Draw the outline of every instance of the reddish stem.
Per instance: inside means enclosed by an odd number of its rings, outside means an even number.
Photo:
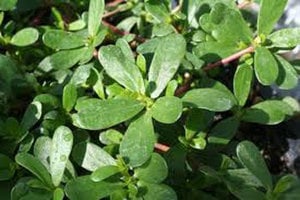
[[[105,13],[103,16],[103,18],[107,18],[112,16],[122,11],[122,9],[120,8],[118,8],[110,12]]]
[[[109,3],[106,4],[106,7],[114,7],[121,3],[125,2],[125,0],[116,0],[114,1],[113,1]]]
[[[237,5],[238,9],[242,9],[251,4],[251,1],[247,0],[245,0],[245,1]]]
[[[103,25],[107,27],[113,32],[119,35],[125,36],[124,35],[132,34],[132,33],[118,29],[117,27],[111,24],[106,21],[102,21]],[[139,41],[140,42],[144,42],[147,40],[144,38],[134,34],[135,36],[135,40]]]
[[[155,149],[156,149],[162,152],[166,152],[169,151],[170,147],[166,145],[158,143],[155,143]]]
[[[249,46],[249,47],[238,52],[228,57],[218,61],[217,62],[208,64],[207,66],[202,69],[205,71],[206,71],[210,70],[219,66],[228,64],[233,61],[238,59],[242,56],[248,53],[250,53],[254,52],[254,48],[253,46]]]

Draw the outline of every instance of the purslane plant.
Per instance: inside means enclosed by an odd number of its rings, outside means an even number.
[[[53,2],[31,1],[26,5],[21,1],[10,0],[0,4],[1,45],[0,66],[0,179],[8,188],[0,192],[14,200],[21,199],[79,199],[146,199],[257,199],[295,199],[299,193],[299,180],[289,173],[276,177],[271,174],[259,150],[252,142],[235,138],[242,123],[255,123],[265,125],[275,125],[291,118],[300,112],[299,103],[292,97],[263,99],[254,102],[249,98],[255,87],[276,85],[282,89],[293,89],[298,83],[298,75],[293,65],[282,56],[281,52],[290,50],[300,43],[300,28],[291,28],[273,31],[274,26],[283,13],[287,0],[261,0],[257,23],[246,21],[234,0],[181,0],[175,9],[168,0],[137,0],[105,2],[104,0],[90,0],[88,12],[78,13],[88,7],[83,1],[67,2],[58,0]],[[30,13],[35,17],[35,11],[45,18],[43,23],[36,19],[31,25],[18,21],[18,12],[22,15]],[[222,66],[235,73],[228,83],[220,80]],[[73,18],[72,14],[67,15],[60,6],[72,7],[76,20],[68,21],[68,17]],[[51,16],[37,8],[45,5]]]

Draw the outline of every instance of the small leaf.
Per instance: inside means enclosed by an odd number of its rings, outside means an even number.
[[[141,103],[135,100],[129,99],[110,99],[108,100],[90,99],[80,101],[75,108],[78,112],[77,114],[73,114],[72,117],[74,125],[84,129],[93,130],[98,130],[108,128],[115,125],[127,120],[133,117],[141,111],[145,107]]]
[[[289,48],[297,46],[299,43],[300,45],[300,28],[288,28],[286,29],[282,29],[275,32],[271,34],[271,35],[267,38],[271,40],[272,44],[272,46],[280,48]]]
[[[268,100],[260,103],[256,104],[249,109],[247,109],[242,117],[242,120],[245,121],[249,122],[262,124],[273,125],[277,124],[285,120],[287,116],[292,116],[293,114],[293,110],[288,104],[283,101],[275,100]]]
[[[261,6],[258,18],[257,25],[258,33],[261,34],[267,35],[273,30],[274,26],[279,19],[282,15],[285,7],[288,0],[261,0]]]
[[[298,82],[298,75],[296,71],[292,65],[286,60],[280,56],[276,54],[276,58],[278,62],[279,70],[279,75],[276,81],[276,83],[279,87],[281,89],[291,89],[297,86]]]
[[[35,139],[33,135],[32,134],[28,134],[22,141],[19,145],[18,153],[19,151],[19,153],[24,152],[26,152],[30,151],[31,148],[33,144]]]
[[[102,16],[104,12],[105,7],[105,3],[104,0],[90,0],[88,15],[88,31],[89,35],[93,37],[94,35],[95,37],[98,32],[101,24],[102,18]]]
[[[36,158],[30,154],[26,153],[20,153],[16,155],[15,159],[17,163],[28,170],[32,173],[38,178],[47,186],[50,188],[52,188],[53,187],[51,177],[48,171],[42,163]]]
[[[266,189],[272,189],[273,185],[272,182],[272,178],[270,173],[259,151],[256,146],[252,143],[248,141],[244,141],[238,144],[236,152],[239,159],[244,166],[245,167],[258,179],[259,179]]]
[[[10,42],[12,44],[16,46],[20,46],[21,47],[30,45],[34,43],[38,40],[39,36],[39,33],[37,29],[33,28],[24,28],[16,33],[12,38]]]
[[[145,93],[144,81],[143,80],[141,73],[138,68],[132,60],[132,58],[127,58],[127,55],[122,51],[126,51],[128,55],[128,50],[123,50],[119,47],[111,45],[108,46],[102,47],[101,47],[98,54],[100,62],[104,68],[107,74],[115,80],[126,88],[132,91],[136,92]]]
[[[150,88],[151,98],[157,98],[165,88],[170,80],[171,80],[177,71],[178,67],[179,67],[180,63],[184,56],[186,51],[186,42],[184,38],[180,35],[176,34],[171,34],[162,39],[158,46],[156,50],[149,70],[148,77],[149,83],[154,87]]]
[[[243,64],[239,66],[238,67],[234,76],[234,93],[238,101],[240,106],[244,106],[248,98],[251,88],[251,86],[253,78],[253,67],[247,64]]]
[[[147,192],[143,197],[144,200],[177,200],[177,196],[174,190],[168,186],[164,184],[154,184],[143,182],[144,183],[140,183],[147,188]]]
[[[54,185],[54,186],[58,186],[60,183],[63,177],[67,162],[72,149],[73,139],[73,135],[71,131],[68,127],[62,126],[60,126],[55,130],[52,141],[52,145],[50,155],[50,172],[52,177],[52,181]]]
[[[234,117],[230,117],[230,118],[223,120],[213,127],[210,134],[209,133],[208,141],[209,143],[225,145],[229,143],[236,133],[239,126],[239,120]]]
[[[0,11],[3,11],[12,10],[15,6],[17,2],[17,0],[1,0],[0,3]]]
[[[68,182],[66,186],[65,187],[65,192],[68,198],[72,200],[81,200],[85,199],[90,200],[97,200],[102,199],[110,195],[115,192],[115,191],[120,190],[124,187],[124,185],[120,183],[114,183],[102,181],[100,182],[93,182],[90,177],[91,176],[81,176]]]
[[[156,120],[160,122],[168,124],[176,122],[180,117],[183,109],[182,102],[178,97],[173,97],[169,96],[171,97],[162,97],[156,100],[156,101],[152,107],[151,109],[152,113],[152,117]]]
[[[82,35],[70,32],[68,32],[60,30],[48,30],[43,36],[43,41],[45,45],[51,48],[56,50],[67,49],[71,49],[80,47],[85,45],[84,37]]]
[[[297,181],[299,184],[299,181],[297,177],[293,175],[289,174],[287,175],[286,175],[281,178],[280,178],[275,187],[273,192],[278,194],[283,193],[290,190],[294,185],[297,185]]]
[[[95,182],[99,182],[105,180],[105,179],[110,177],[120,172],[119,168],[116,166],[111,166],[107,165],[109,166],[104,166],[100,167],[95,171],[91,174],[91,180]]]
[[[50,138],[46,136],[42,136],[36,139],[34,147],[33,151],[36,158],[37,157],[42,164],[46,167],[49,172],[50,170],[50,164],[49,162],[50,158],[50,154],[52,146],[52,142],[51,138]]]
[[[159,22],[169,22],[171,19],[169,15],[169,11],[165,4],[159,0],[149,0],[145,2],[145,7],[148,12]]]
[[[123,136],[124,135],[119,132],[119,131],[112,129],[110,129],[104,132],[100,133],[99,138],[100,142],[107,145],[114,144],[120,144],[121,140],[122,141]]]
[[[207,88],[204,88],[200,89],[194,89],[187,92],[185,96],[182,98],[183,102],[190,106],[205,109],[211,111],[220,112],[229,110],[235,105],[235,101],[233,100],[231,96],[224,92],[216,89]]]
[[[0,154],[0,181],[10,180],[13,176],[15,172],[16,166],[15,164],[10,158],[3,154]]]
[[[119,38],[116,42],[116,46],[120,48],[122,52],[125,56],[128,59],[132,62],[134,63],[135,61],[134,55],[131,49],[131,48],[128,43],[125,39],[120,38],[120,40]]]
[[[67,69],[72,67],[80,61],[87,48],[88,47],[83,47],[85,48],[74,49],[70,50],[60,51],[44,58],[39,64],[38,67],[38,69],[44,72],[49,72],[54,69]]]
[[[68,112],[70,112],[75,104],[77,99],[77,89],[75,85],[70,83],[66,85],[63,90],[63,108]]]
[[[146,162],[151,156],[154,146],[156,140],[153,127],[151,116],[148,112],[130,124],[128,128],[120,145],[120,153],[123,158],[128,161],[131,167],[136,167],[140,166]]]
[[[269,85],[273,84],[276,80],[278,76],[279,71],[277,62],[276,61],[272,54],[267,48],[263,47],[257,47],[255,51],[254,61],[255,73],[258,80],[262,85]]]
[[[27,108],[21,122],[21,126],[25,129],[23,130],[28,130],[34,126],[38,121],[41,118],[42,114],[42,105],[41,103],[37,101],[33,101]]]
[[[102,149],[96,145],[91,143],[81,142],[74,147],[72,154],[72,156],[77,163],[82,167],[86,169],[86,170],[93,171],[97,170],[100,167],[107,166],[116,165],[116,162],[112,156]]]
[[[139,179],[146,182],[151,183],[160,183],[167,177],[168,173],[168,168],[166,162],[159,154],[155,153],[153,153],[150,159],[146,163],[139,167],[135,170],[135,176]]]
[[[53,193],[53,200],[63,200],[64,196],[64,192],[63,189],[59,188],[56,188]]]

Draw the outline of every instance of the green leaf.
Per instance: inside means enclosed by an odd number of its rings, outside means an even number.
[[[56,50],[67,49],[71,49],[80,47],[85,45],[85,41],[83,36],[82,35],[70,32],[68,32],[61,30],[48,30],[43,36],[43,38],[42,38],[45,45],[51,48]]]
[[[207,41],[209,42],[204,42],[200,43],[196,46],[193,49],[194,54],[198,57],[206,61],[207,62],[214,62],[231,55],[239,50],[235,44],[230,44],[222,42],[212,41]],[[223,47],[227,46],[226,47],[226,48]]]
[[[242,115],[242,120],[245,121],[249,122],[262,124],[273,125],[278,124],[286,119],[286,117],[294,115],[293,114],[293,109],[286,102],[277,100],[267,100],[260,103],[256,104],[250,108],[245,110],[245,112],[243,116]]]
[[[75,85],[70,83],[66,85],[63,90],[63,108],[68,112],[70,112],[74,106],[76,102],[77,98],[77,89]]]
[[[254,62],[255,73],[258,80],[262,85],[269,85],[273,84],[276,80],[278,76],[279,72],[278,65],[274,57],[270,51],[267,48],[263,47],[257,47],[255,51]]]
[[[90,143],[82,142],[78,144],[73,148],[72,156],[73,158],[79,165],[87,170],[91,171],[95,171],[96,170],[100,167],[107,166],[116,165],[116,162],[112,156],[98,146],[97,145]]]
[[[63,200],[64,196],[64,192],[63,189],[59,188],[56,188],[53,193],[53,200]]]
[[[38,121],[41,117],[42,113],[42,104],[40,102],[36,101],[35,101],[31,103],[27,108],[21,122],[21,126],[25,129],[23,130],[28,130],[34,126]]]
[[[98,32],[101,24],[102,18],[102,16],[104,12],[105,7],[105,3],[104,0],[90,0],[88,15],[88,32],[90,36],[95,37]]]
[[[122,38],[118,39],[116,42],[116,46],[120,48],[125,57],[129,59],[130,61],[134,63],[135,61],[134,55],[132,51],[130,46],[126,40]]]
[[[288,28],[286,29],[282,29],[275,32],[270,35],[269,35],[268,39],[270,39],[272,43],[272,46],[280,48],[289,48],[297,46],[299,43],[300,45],[300,28]]]
[[[33,135],[32,134],[28,134],[22,141],[19,145],[18,153],[19,152],[26,152],[30,151],[31,148],[33,144],[35,139]]]
[[[203,88],[201,89],[195,89],[191,90],[185,94],[186,95],[182,98],[183,102],[190,106],[205,109],[211,111],[220,112],[229,110],[235,105],[235,101],[233,100],[231,96],[224,92],[216,89],[207,88]]]
[[[48,171],[44,165],[35,157],[30,154],[26,153],[20,153],[16,155],[15,159],[17,163],[28,170],[32,173],[38,178],[47,186],[50,188],[52,188],[53,187],[51,177]]]
[[[177,200],[177,196],[174,190],[168,186],[164,184],[154,184],[143,182],[144,183],[140,183],[147,188],[147,192],[146,193],[143,197],[144,200]]]
[[[98,200],[108,196],[118,190],[122,189],[125,185],[118,183],[114,183],[102,181],[100,182],[95,182],[91,180],[90,176],[82,176],[68,182],[66,186],[65,187],[65,192],[68,198],[72,200],[81,200],[85,199],[92,200]]]
[[[42,104],[42,109],[43,113],[47,113],[48,111],[53,110],[59,107],[60,107],[60,102],[58,98],[57,97],[50,94],[41,94],[34,97],[33,102],[41,102]]]
[[[100,133],[99,138],[100,142],[107,145],[114,144],[120,144],[121,140],[122,142],[123,134],[118,131],[113,129],[109,129],[104,132]]]
[[[54,185],[54,186],[58,186],[62,180],[63,176],[69,156],[71,152],[73,143],[73,136],[72,132],[69,128],[64,126],[59,126],[55,131],[52,140],[52,145],[50,155],[50,172],[52,177],[52,181]]]
[[[104,166],[100,167],[95,171],[91,174],[91,180],[93,180],[95,182],[99,182],[104,180],[120,172],[119,168],[116,166],[111,165],[113,166],[111,166],[107,165],[109,166]]]
[[[126,54],[124,54],[124,50],[117,46],[109,45],[110,46],[101,47],[98,54],[100,62],[104,68],[107,74],[115,80],[126,88],[132,91],[143,93],[145,93],[144,81],[143,80],[141,73],[138,68],[132,60],[133,59],[127,58],[128,50]]]
[[[49,72],[54,69],[66,69],[70,68],[79,62],[88,47],[84,47],[84,48],[75,49],[71,50],[60,51],[51,55],[46,57],[39,63],[38,68],[40,70],[43,72]]]
[[[40,136],[35,142],[34,148],[33,150],[35,157],[37,157],[42,164],[46,167],[49,172],[50,170],[50,164],[49,162],[50,158],[50,154],[52,146],[52,139],[47,136]]]
[[[274,26],[279,19],[282,15],[285,7],[288,0],[262,0],[261,3],[260,11],[259,12],[257,24],[258,34],[262,34],[267,35],[273,30]]]
[[[151,98],[157,98],[165,88],[170,80],[172,79],[176,72],[185,54],[186,50],[186,42],[183,36],[176,34],[172,34],[162,39],[158,46],[156,50],[149,70],[148,77],[150,88]]]
[[[162,1],[158,0],[147,0],[145,3],[145,7],[146,11],[147,11],[159,22],[170,22],[171,20],[170,16],[169,15],[169,11],[167,7]]]
[[[153,127],[151,116],[148,112],[140,117],[130,124],[128,128],[120,145],[120,153],[123,158],[128,162],[131,167],[137,167],[143,164],[151,157],[154,146],[156,140]]]
[[[16,166],[12,160],[10,158],[3,154],[0,154],[0,181],[3,181],[8,180],[12,178],[15,172]]]
[[[243,64],[239,66],[238,67],[234,76],[234,93],[238,101],[240,106],[244,106],[247,100],[251,89],[253,77],[253,67],[247,64]]]
[[[236,133],[240,123],[238,119],[234,117],[230,117],[230,118],[223,120],[213,127],[209,135],[208,140],[209,143],[225,145],[229,143],[231,139],[235,136]]]
[[[281,178],[280,178],[275,187],[273,191],[274,193],[278,193],[279,194],[287,191],[292,188],[295,184],[295,183],[299,182],[299,181],[296,176],[289,174],[287,175],[286,175]]]
[[[30,45],[34,43],[38,40],[39,36],[39,33],[37,29],[33,28],[24,28],[16,33],[12,38],[10,42],[12,44],[16,46],[20,46],[21,47]]]
[[[14,8],[17,2],[17,0],[1,0],[0,3],[0,10],[4,11],[11,10]]]
[[[166,97],[167,96],[157,99],[156,101],[152,107],[151,109],[152,117],[156,120],[160,122],[168,124],[176,122],[180,117],[182,113],[183,107],[181,99],[180,99],[177,97],[172,96]]]
[[[135,100],[129,99],[111,99],[107,100],[91,99],[86,99],[78,102],[75,108],[78,112],[77,114],[73,114],[72,117],[74,125],[84,129],[93,130],[105,129],[118,124],[127,120],[133,117],[139,113],[144,107],[141,103]]]
[[[258,179],[259,179],[266,189],[272,189],[273,185],[272,182],[272,178],[270,173],[257,147],[252,143],[248,141],[244,141],[238,144],[236,152],[239,159],[243,165],[245,167]]]
[[[278,62],[279,70],[279,75],[276,81],[276,83],[279,87],[281,89],[291,89],[297,86],[298,82],[298,75],[294,67],[286,60],[280,56],[276,54],[276,58]]]
[[[140,180],[150,183],[161,183],[167,177],[168,173],[168,167],[165,160],[159,154],[155,153],[153,153],[150,159],[151,160],[149,160],[141,166],[139,167],[135,170],[135,174],[134,176],[138,178]]]

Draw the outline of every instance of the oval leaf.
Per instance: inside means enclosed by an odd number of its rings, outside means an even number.
[[[41,118],[42,114],[42,104],[40,102],[36,101],[35,101],[31,103],[27,108],[21,122],[21,126],[25,129],[23,130],[28,130],[34,126],[38,121]]]
[[[30,45],[34,43],[38,40],[39,36],[39,33],[37,29],[33,28],[24,28],[16,33],[12,38],[10,42],[12,44],[16,46],[20,46],[21,47]]]
[[[147,190],[147,192],[143,197],[144,200],[177,200],[177,198],[176,194],[174,190],[168,186],[164,184],[156,184],[146,183],[142,183],[143,186],[146,186]]]
[[[50,164],[49,162],[50,158],[50,154],[52,146],[52,139],[47,136],[41,136],[43,137],[39,137],[35,142],[34,149],[33,149],[35,157],[37,157],[44,166],[50,171]]]
[[[110,129],[104,132],[100,133],[99,137],[99,141],[104,144],[108,145],[113,144],[120,144],[121,140],[122,142],[123,134],[118,131],[113,129]]]
[[[299,43],[300,45],[300,28],[289,28],[285,29],[282,29],[275,32],[271,34],[268,38],[269,39],[272,41],[272,46],[282,48],[289,48],[297,46]]]
[[[224,92],[216,89],[206,88],[202,88],[204,89],[195,89],[188,92],[186,94],[183,98],[183,102],[190,106],[205,109],[211,111],[220,112],[229,110],[235,105],[235,101],[233,100],[231,96]]]
[[[1,0],[0,3],[0,10],[4,11],[11,10],[15,7],[15,3],[16,4],[18,0]]]
[[[91,180],[95,181],[93,182],[98,182],[102,181],[107,178],[120,172],[119,168],[116,166],[104,166],[99,168],[91,174]]]
[[[83,176],[72,180],[66,184],[65,188],[65,192],[68,198],[72,200],[81,200],[85,199],[90,200],[98,200],[108,196],[114,192],[118,190],[121,190],[124,186],[123,184],[117,183],[112,183],[103,181],[99,182],[93,182],[90,177],[91,176]]]
[[[182,113],[183,107],[181,99],[180,99],[176,97],[170,96],[168,97],[162,97],[158,99],[156,101],[151,109],[152,113],[152,117],[156,120],[160,122],[168,124],[176,122],[180,117]]]
[[[43,36],[43,41],[45,45],[51,48],[56,50],[65,49],[71,49],[83,46],[86,44],[82,35],[64,31],[60,30],[48,30]]]
[[[77,99],[77,89],[75,85],[70,83],[68,84],[64,87],[63,94],[63,108],[68,112],[70,112],[75,104]]]
[[[147,113],[142,116],[130,124],[128,128],[120,145],[120,153],[123,158],[127,161],[131,167],[136,167],[140,166],[146,162],[151,156],[154,146],[156,140],[155,136],[151,117],[149,113]]]
[[[278,65],[275,59],[272,54],[267,48],[263,47],[257,47],[255,51],[254,61],[255,73],[258,80],[262,85],[269,85],[273,84],[276,80],[278,76],[279,72]]]
[[[126,88],[132,91],[144,93],[145,91],[144,82],[141,73],[135,63],[130,60],[127,56],[122,50],[120,47],[109,45],[110,46],[101,47],[99,51],[99,59],[107,74],[115,80]]]
[[[116,165],[116,163],[113,157],[105,151],[96,145],[91,143],[82,142],[82,143],[77,144],[74,148],[72,154],[72,156],[77,163],[82,167],[86,169],[86,170],[93,171],[97,170],[99,167],[106,166]]]
[[[52,181],[55,186],[59,185],[63,177],[63,176],[69,156],[71,152],[73,143],[73,136],[72,132],[69,128],[64,126],[59,126],[55,131],[52,140],[52,145],[50,155],[50,172],[52,177]]]
[[[102,15],[103,15],[105,7],[105,1],[103,0],[90,0],[88,15],[88,32],[90,36],[94,37],[98,33],[102,19]]]
[[[274,26],[279,19],[282,15],[285,7],[288,0],[261,0],[261,5],[257,23],[258,33],[261,34],[267,35],[272,31]]]
[[[286,117],[293,115],[293,110],[286,102],[277,100],[268,100],[257,104],[253,106],[249,109],[247,109],[242,117],[242,120],[245,121],[249,122],[262,124],[273,125],[277,124],[285,120]]]
[[[257,147],[252,143],[248,141],[244,141],[238,144],[236,152],[239,159],[244,166],[245,167],[258,179],[259,179],[266,189],[272,189],[273,185],[272,182],[272,178],[270,173]]]
[[[253,67],[247,64],[242,64],[244,65],[240,65],[237,69],[234,76],[234,93],[238,101],[240,106],[244,106],[246,102],[250,92],[253,78]]]
[[[52,188],[53,187],[51,177],[48,171],[42,163],[36,158],[30,154],[26,153],[20,153],[16,155],[15,159],[17,163],[28,170],[32,173],[38,178],[47,186],[50,188]]]
[[[296,71],[292,65],[286,60],[280,56],[276,54],[276,58],[278,62],[279,66],[279,75],[276,81],[276,83],[279,87],[281,89],[291,89],[297,86],[298,82],[298,75]]]
[[[151,158],[144,164],[135,170],[135,176],[139,179],[146,182],[151,183],[160,183],[167,177],[168,173],[168,167],[165,160],[158,154],[157,153],[153,153]]]
[[[93,130],[97,130],[101,129],[108,128],[115,125],[127,120],[131,118],[140,112],[144,107],[141,103],[135,100],[129,99],[110,99],[108,100],[90,99],[80,101],[75,108],[79,113],[72,115],[74,125],[84,129]]]
[[[10,158],[3,154],[0,154],[0,181],[8,180],[12,178],[15,172],[16,166]]]
[[[158,97],[165,88],[170,80],[172,79],[176,72],[185,54],[186,50],[186,42],[182,35],[175,34],[171,34],[161,40],[156,49],[154,55],[149,71],[148,75],[149,85],[149,89],[152,98]]]

